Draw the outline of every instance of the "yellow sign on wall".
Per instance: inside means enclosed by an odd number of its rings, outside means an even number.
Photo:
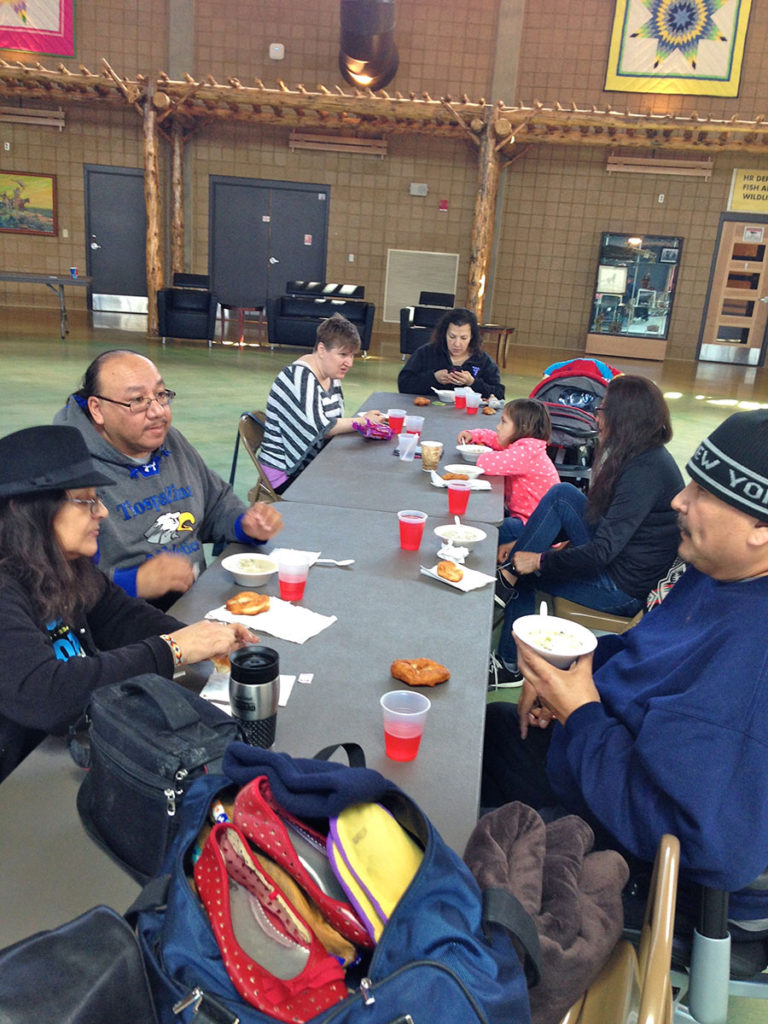
[[[733,172],[731,187],[728,204],[728,211],[746,212],[768,214],[768,169],[743,169],[735,168]]]

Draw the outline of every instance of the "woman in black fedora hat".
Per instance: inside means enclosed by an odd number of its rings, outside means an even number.
[[[130,598],[94,566],[92,559],[97,553],[99,526],[108,513],[96,490],[112,483],[93,463],[80,432],[72,426],[34,426],[0,438],[0,662],[0,781],[49,733],[62,734],[81,715],[92,689],[146,672],[171,678],[177,666],[223,655],[252,639],[245,627],[204,621],[189,626],[138,599]]]

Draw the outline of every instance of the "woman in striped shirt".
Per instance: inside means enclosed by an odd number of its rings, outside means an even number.
[[[342,382],[362,344],[356,326],[338,313],[326,319],[318,326],[315,347],[311,354],[302,356],[282,370],[271,387],[266,406],[266,429],[258,458],[274,489],[279,493],[301,472],[333,436],[353,431],[355,423],[363,424],[366,419],[374,423],[386,423],[386,414],[376,410],[353,417],[345,417]]]

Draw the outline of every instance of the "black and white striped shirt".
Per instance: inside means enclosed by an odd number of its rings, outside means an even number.
[[[266,406],[266,427],[259,457],[263,464],[293,476],[306,466],[325,445],[327,432],[344,413],[343,394],[340,379],[332,379],[327,392],[321,385],[318,379],[306,363],[298,361],[282,369],[271,387]]]

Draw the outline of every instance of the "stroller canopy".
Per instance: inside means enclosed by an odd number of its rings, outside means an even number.
[[[530,397],[544,402],[576,407],[593,412],[600,404],[609,383],[620,371],[599,360],[579,358],[552,364],[544,370],[542,380],[530,391]]]

